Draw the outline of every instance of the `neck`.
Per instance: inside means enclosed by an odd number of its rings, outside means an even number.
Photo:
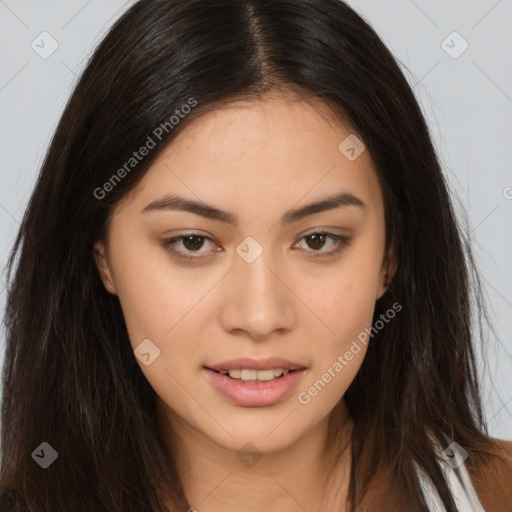
[[[271,453],[238,453],[225,449],[189,426],[173,420],[172,429],[166,428],[167,432],[173,431],[177,441],[172,446],[179,446],[172,455],[182,482],[185,495],[190,506],[198,512],[232,512],[242,509],[246,512],[254,512],[268,509],[289,512],[330,509],[345,510],[345,502],[348,492],[348,484],[350,473],[350,435],[353,424],[343,399],[326,418],[291,445]]]

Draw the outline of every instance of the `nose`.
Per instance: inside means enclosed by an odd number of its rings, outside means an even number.
[[[220,317],[220,321],[224,329],[231,334],[243,334],[255,340],[264,340],[277,332],[285,333],[293,329],[297,320],[296,303],[295,297],[286,282],[286,275],[263,253],[254,261],[250,264],[238,257],[226,281]]]

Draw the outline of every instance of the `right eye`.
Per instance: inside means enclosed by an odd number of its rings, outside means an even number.
[[[192,260],[201,258],[204,256],[191,256],[191,254],[207,255],[209,251],[204,251],[200,252],[200,250],[204,245],[204,241],[213,242],[213,239],[209,237],[195,233],[191,233],[164,240],[160,243],[172,256],[188,260]],[[185,250],[175,248],[181,243]],[[214,251],[217,252],[222,249],[219,248]]]

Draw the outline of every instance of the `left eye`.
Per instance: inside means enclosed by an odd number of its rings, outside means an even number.
[[[319,256],[326,256],[336,254],[345,246],[349,245],[350,240],[346,236],[325,232],[315,232],[304,236],[300,240],[306,240],[307,245],[314,250],[312,256],[318,257]],[[319,251],[319,249],[325,247],[326,240],[330,240],[333,247],[331,250]],[[298,247],[299,242],[295,242],[292,247]]]
[[[195,253],[204,254],[206,251],[200,251],[206,241],[213,243],[213,239],[209,237],[197,234],[188,234],[175,237],[162,241],[161,245],[174,256],[183,259],[191,260],[200,258],[202,256],[189,256]],[[350,241],[346,236],[325,232],[314,232],[304,236],[300,240],[305,240],[307,245],[313,251],[306,251],[313,253],[310,255],[316,257],[323,256],[328,256],[336,254],[345,247],[349,245]],[[331,241],[331,246],[334,246],[329,250],[320,251],[325,245],[327,241]],[[176,249],[176,247],[180,242],[186,250]],[[298,249],[300,242],[296,242],[291,246]],[[210,252],[219,252],[222,248],[216,248]]]

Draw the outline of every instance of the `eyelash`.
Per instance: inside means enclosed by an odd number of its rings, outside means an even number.
[[[309,256],[316,258],[333,256],[341,252],[341,250],[350,245],[351,239],[345,236],[322,231],[316,231],[299,238],[302,240],[317,235],[322,235],[336,243],[336,248],[329,251],[306,251],[313,253]],[[199,260],[202,256],[190,256],[186,253],[178,251],[172,247],[175,244],[180,241],[190,237],[195,237],[213,242],[213,238],[195,233],[190,233],[163,240],[161,243],[162,247],[174,257],[189,261],[194,260]]]

